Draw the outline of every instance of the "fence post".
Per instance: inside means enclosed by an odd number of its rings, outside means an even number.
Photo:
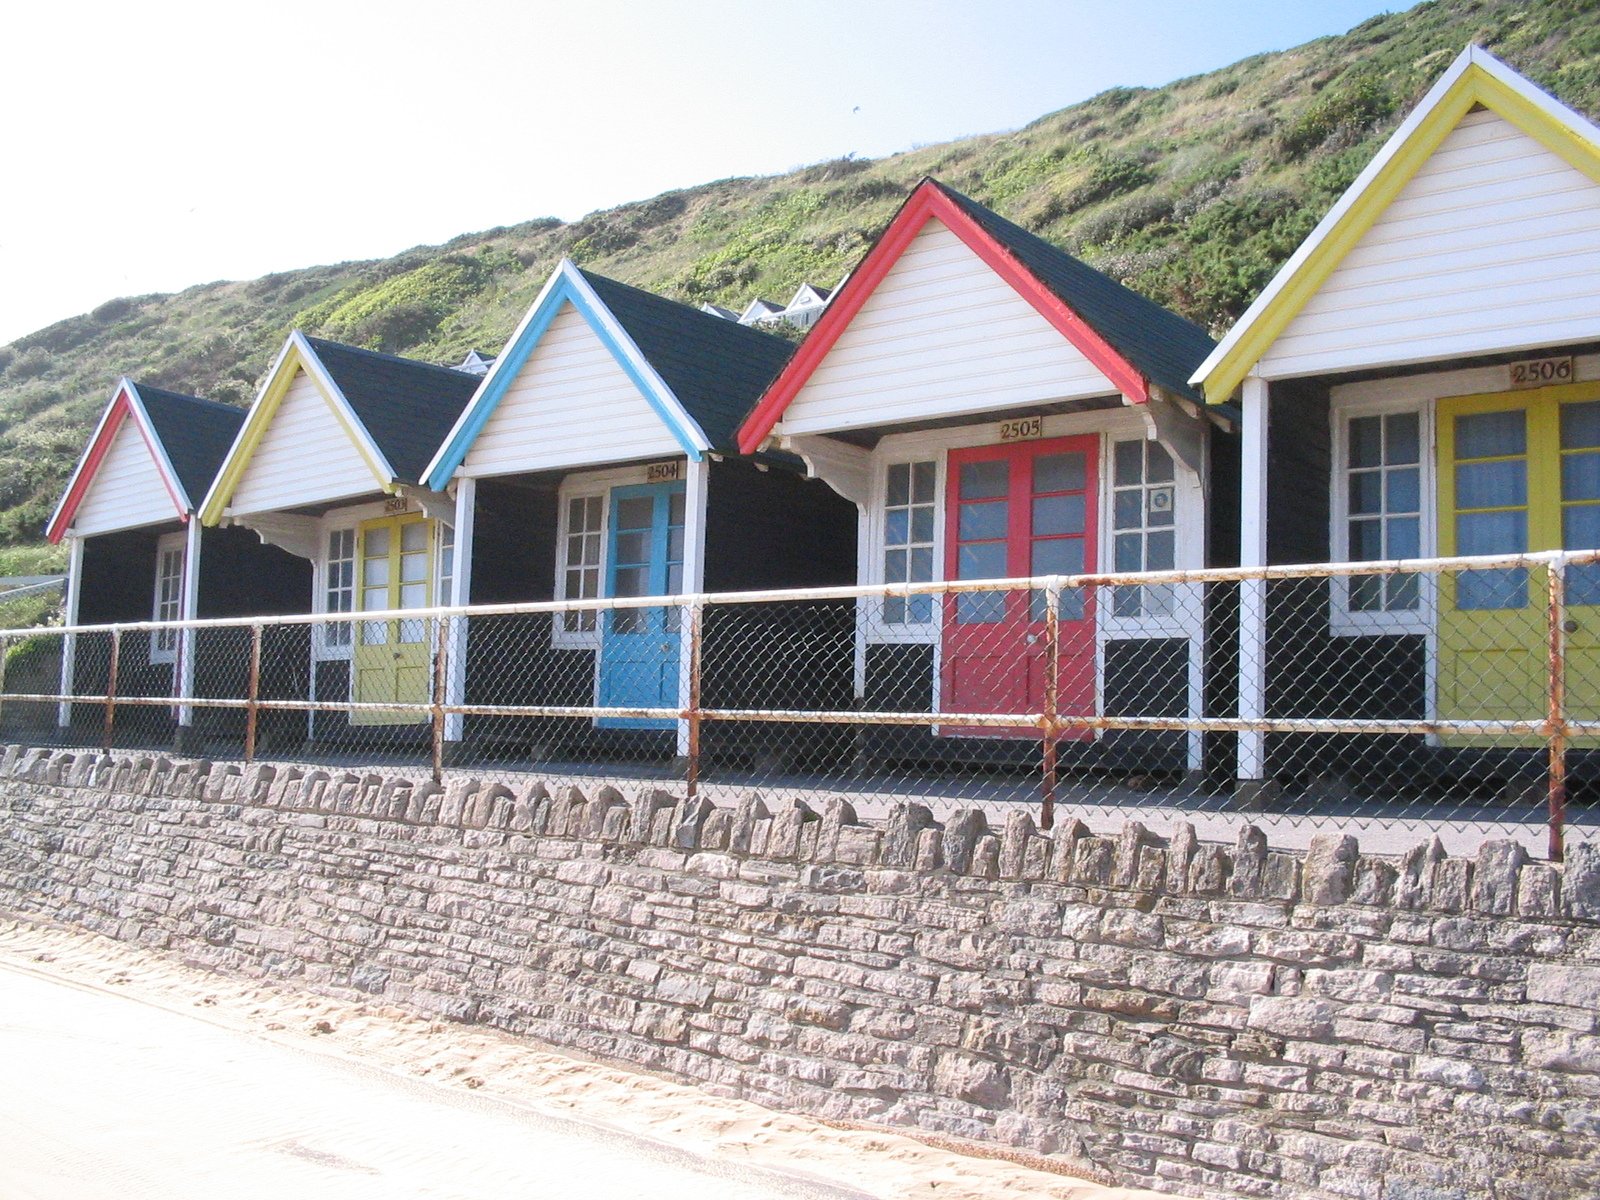
[[[1059,705],[1060,619],[1061,584],[1059,576],[1052,576],[1046,588],[1047,607],[1046,616],[1046,661],[1044,707],[1042,726],[1042,767],[1041,828],[1047,831],[1053,828],[1057,785],[1057,753]]]
[[[251,625],[251,638],[247,688],[246,719],[244,758],[247,763],[254,762],[257,740],[258,707],[263,627],[259,622]]]
[[[1547,571],[1548,597],[1547,610],[1548,672],[1546,728],[1548,756],[1546,785],[1549,829],[1548,838],[1548,858],[1557,863],[1564,858],[1564,827],[1567,785],[1566,749],[1568,740],[1565,717],[1565,660],[1566,638],[1565,558],[1557,558],[1549,564]]]
[[[103,733],[103,748],[108,754],[111,750],[113,745],[114,718],[118,679],[121,639],[121,628],[112,629],[112,636],[109,661]]]
[[[445,715],[444,707],[449,670],[450,617],[442,617],[435,620],[436,629],[432,697],[431,760],[433,781],[438,784],[442,780]]]
[[[3,728],[3,698],[6,684],[5,683],[6,673],[12,641],[9,637],[0,638],[0,728]]]
[[[698,600],[686,605],[686,621],[688,632],[688,701],[686,710],[687,740],[685,763],[686,797],[692,799],[697,795],[700,772],[701,740],[702,627],[703,604]]]

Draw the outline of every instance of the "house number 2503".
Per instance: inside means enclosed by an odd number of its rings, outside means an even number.
[[[1000,422],[999,427],[998,440],[1002,442],[1039,438],[1042,434],[1042,416]]]

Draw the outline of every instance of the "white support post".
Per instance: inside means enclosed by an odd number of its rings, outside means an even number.
[[[853,664],[853,689],[856,700],[864,703],[867,687],[868,661],[868,633],[870,623],[881,618],[883,602],[882,598],[861,598],[856,601],[856,613]],[[877,564],[871,561],[872,555],[868,504],[858,501],[856,505],[857,517],[857,583],[865,585],[871,580]]]
[[[1241,495],[1240,562],[1243,567],[1267,566],[1269,391],[1267,380],[1252,376],[1244,380],[1241,461]],[[1243,720],[1260,720],[1266,716],[1267,592],[1265,580],[1240,581],[1239,642],[1239,717]],[[1243,730],[1238,737],[1236,800],[1245,807],[1256,805],[1266,784],[1265,734]]]
[[[475,511],[475,478],[465,477],[457,481],[455,499],[452,588],[448,603],[453,606],[470,605]],[[454,618],[455,626],[451,631],[445,702],[448,706],[464,704],[467,667],[468,629],[466,618]],[[465,716],[459,713],[448,713],[445,718],[445,741],[459,743],[464,735]]]
[[[186,529],[185,552],[183,566],[180,620],[191,621],[197,619],[202,539],[202,526],[197,514],[190,514]],[[176,691],[179,700],[178,721],[181,730],[193,726],[194,706],[181,702],[194,698],[196,629],[184,628],[179,639]]]
[[[64,621],[68,628],[78,625],[82,585],[83,557],[83,538],[76,536],[70,536],[69,563],[65,602]],[[77,634],[68,634],[63,638],[60,693],[64,695],[73,694]],[[64,732],[71,722],[71,704],[64,701],[58,705],[58,727]]]
[[[682,591],[694,595],[704,590],[706,510],[708,499],[709,459],[703,457],[698,461],[691,459],[686,462],[686,482],[683,575]],[[679,623],[679,674],[678,707],[687,710],[691,700],[692,624],[686,611]],[[681,759],[690,753],[690,733],[688,720],[680,719],[676,724],[676,753]]]

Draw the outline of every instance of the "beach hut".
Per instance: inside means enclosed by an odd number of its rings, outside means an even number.
[[[243,410],[122,378],[117,384],[45,530],[50,541],[70,546],[65,612],[68,625],[150,622],[292,611],[307,588],[307,573],[291,557],[238,530],[202,530],[197,510],[244,418]],[[117,691],[124,696],[189,698],[242,694],[243,669],[237,656],[207,655],[191,630],[125,634],[118,651]],[[180,749],[195,749],[206,732],[239,725],[238,715],[182,705],[125,707],[120,718],[120,739],[162,744],[176,737]],[[103,694],[110,681],[109,639],[99,635],[64,642],[60,676],[63,692]],[[100,732],[104,717],[98,707],[61,705],[57,716],[64,735],[74,718]]]
[[[454,582],[456,603],[602,599],[836,584],[853,580],[855,544],[852,509],[827,488],[809,480],[790,455],[742,456],[734,443],[738,424],[793,351],[783,339],[563,263],[557,266],[423,475],[429,489],[455,491],[458,564]],[[677,709],[687,703],[687,628],[671,605],[527,620],[474,619],[469,662],[451,686],[473,704],[510,702]],[[538,756],[619,752],[654,757],[684,752],[684,723],[671,717],[637,716],[531,722],[492,718],[449,726],[453,740],[501,741]],[[705,704],[751,699],[749,688],[808,677],[808,664],[785,659],[801,652],[779,609],[746,608],[738,618],[756,659],[716,651],[734,610],[722,605],[707,616]],[[826,655],[817,654],[809,676],[827,675]],[[716,733],[726,751],[732,733],[724,726]]]
[[[1234,539],[1234,445],[1225,416],[1206,412],[1188,377],[1213,346],[1207,333],[934,179],[918,184],[740,429],[739,449],[792,452],[858,510],[858,580],[870,584],[1201,567],[1230,561]],[[1046,615],[1038,596],[977,594],[946,602],[893,596],[859,607],[854,690],[866,710],[978,713],[1040,712],[1044,701]],[[1202,589],[1171,586],[1073,592],[1062,600],[1059,667],[1061,715],[1197,716],[1205,709],[1207,622]],[[931,724],[874,731],[863,749],[870,759],[1008,761],[1037,753],[1038,730],[952,729]],[[1084,726],[1066,738],[1069,758],[1133,772],[1198,770],[1205,750],[1199,734],[1096,734]]]
[[[1600,546],[1600,130],[1476,46],[1456,59],[1192,377],[1214,404],[1243,400],[1242,553],[1245,564],[1387,560]],[[1458,575],[1380,574],[1243,593],[1241,716],[1542,720],[1546,708],[1544,594],[1538,572],[1482,571]],[[1447,775],[1468,769],[1518,772],[1531,753],[1486,754],[1472,739],[1331,737],[1318,743],[1248,734],[1241,739],[1236,771],[1242,793],[1266,792],[1315,774],[1405,778],[1395,758]],[[1600,572],[1584,566],[1568,575],[1567,670],[1574,680],[1600,666]],[[1513,751],[1517,738],[1498,738],[1499,751]]]
[[[331,613],[421,609],[450,599],[454,505],[422,482],[425,466],[479,384],[478,375],[295,333],[286,340],[230,447],[201,509],[206,526],[247,530],[309,566],[300,568],[299,612]],[[320,624],[313,635],[276,630],[273,663],[309,662],[302,696],[334,703],[426,705],[432,693],[434,642],[423,620]],[[392,740],[399,726],[422,724],[427,718],[416,709],[367,709],[312,720],[313,740],[346,739],[364,729]],[[298,686],[286,673],[284,687]]]

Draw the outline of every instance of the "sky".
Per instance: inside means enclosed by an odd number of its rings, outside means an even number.
[[[0,112],[7,114],[0,182],[0,344],[113,298],[372,256],[547,215],[564,219],[721,177],[774,173],[846,154],[871,157],[978,133],[1011,129],[1115,85],[1156,85],[1346,29],[1408,0],[593,0],[270,1],[266,3],[89,0],[12,6],[0,51]]]

